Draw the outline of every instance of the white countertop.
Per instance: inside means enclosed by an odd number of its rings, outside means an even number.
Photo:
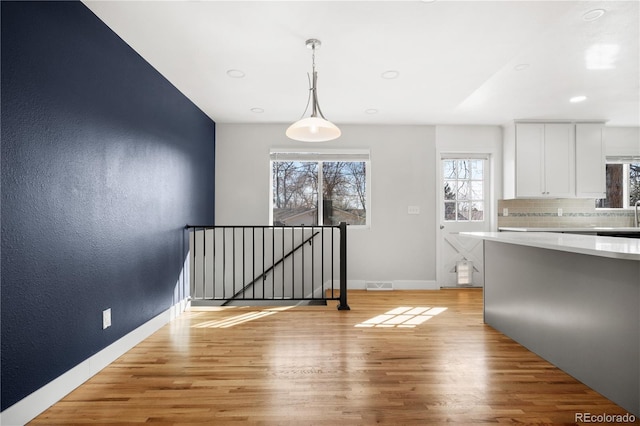
[[[640,228],[636,227],[500,227],[499,230],[502,231],[527,232],[547,232],[586,233],[590,232],[595,233],[599,232],[614,233],[640,233]]]
[[[459,235],[492,241],[570,252],[596,256],[640,261],[640,239],[587,235],[544,232],[464,232]]]

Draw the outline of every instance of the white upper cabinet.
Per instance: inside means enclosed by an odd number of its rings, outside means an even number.
[[[516,123],[514,148],[515,160],[512,165],[515,169],[515,194],[504,194],[520,198],[529,198],[552,197],[558,198],[575,197],[575,158],[574,125],[566,123]]]
[[[605,171],[604,123],[568,123],[519,122],[505,128],[503,157],[504,165],[504,198],[604,198],[606,182]]]
[[[578,123],[576,126],[576,196],[583,198],[604,198],[606,194],[605,158],[603,132],[604,128],[603,123]]]
[[[571,124],[545,124],[545,153],[544,157],[545,173],[545,186],[546,196],[559,197],[563,198],[575,196],[575,145],[574,126]]]
[[[516,193],[516,197],[539,197],[545,194],[544,181],[544,124],[539,124],[517,124],[516,129],[515,153],[516,157],[515,165]]]

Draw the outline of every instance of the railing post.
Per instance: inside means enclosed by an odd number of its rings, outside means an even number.
[[[340,292],[338,310],[351,310],[347,303],[347,225],[344,221],[339,224],[340,236],[340,251],[339,255],[340,259]]]

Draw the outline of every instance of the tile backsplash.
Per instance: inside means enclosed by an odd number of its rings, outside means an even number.
[[[498,200],[498,227],[589,227],[593,226],[610,227],[626,227],[633,226],[634,212],[630,210],[595,209],[595,200],[591,199],[516,199],[512,200]],[[508,216],[503,215],[503,208],[508,208]],[[558,208],[562,209],[562,216],[558,216]]]

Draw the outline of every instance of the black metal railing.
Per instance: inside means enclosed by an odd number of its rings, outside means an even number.
[[[336,226],[213,226],[187,225],[190,255],[189,269],[192,305],[225,305],[235,301],[318,301],[339,300],[338,309],[348,311],[347,296],[347,223]]]

